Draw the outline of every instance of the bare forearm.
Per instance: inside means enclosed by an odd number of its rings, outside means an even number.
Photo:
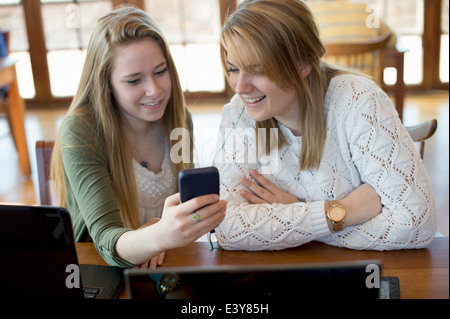
[[[135,265],[141,264],[164,251],[166,250],[158,244],[161,242],[158,239],[158,227],[153,225],[142,229],[135,230],[124,233],[118,240],[116,244],[116,251],[119,257]]]
[[[344,224],[344,227],[356,225],[366,222],[381,213],[382,206],[380,199],[375,190],[375,189],[368,184],[363,184],[352,192],[346,197],[339,201],[339,204],[345,209],[346,213]],[[325,214],[328,210],[329,206],[329,202],[325,202]],[[333,231],[333,224],[328,220],[328,227]]]

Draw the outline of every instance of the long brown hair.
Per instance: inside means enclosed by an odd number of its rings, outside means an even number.
[[[300,110],[300,120],[302,131],[302,149],[299,161],[301,170],[316,168],[320,165],[326,134],[326,128],[324,114],[324,98],[331,78],[340,70],[331,66],[321,59],[326,51],[320,39],[318,27],[312,13],[307,5],[299,0],[247,0],[242,2],[234,13],[228,18],[221,35],[221,45],[220,49],[222,66],[227,75],[227,54],[231,53],[237,60],[237,66],[247,72],[252,72],[251,67],[257,64],[268,78],[281,88],[295,89],[298,94]],[[256,123],[256,133],[261,128],[266,128],[266,136],[270,136],[268,129],[279,128],[274,118]],[[303,66],[310,66],[311,70],[306,77],[302,76],[302,70]],[[285,137],[278,133],[279,139],[278,143],[279,147],[287,143]],[[266,150],[270,150],[270,140],[267,140]]]
[[[79,116],[90,114],[95,120],[97,131],[107,153],[112,184],[120,211],[121,216],[125,226],[135,228],[139,227],[137,201],[136,189],[136,183],[133,170],[131,153],[127,147],[128,142],[122,127],[120,118],[121,114],[116,103],[109,92],[109,84],[113,61],[113,48],[147,38],[155,39],[159,45],[167,61],[172,83],[172,93],[165,112],[167,132],[169,137],[171,128],[186,128],[186,122],[185,103],[183,93],[175,66],[166,41],[157,25],[145,12],[130,5],[124,5],[100,18],[93,32],[89,43],[78,89],[69,108],[68,115]],[[61,206],[66,206],[66,188],[64,176],[64,165],[61,154],[62,148],[74,147],[70,145],[61,145],[58,136],[53,150],[51,176],[55,182]],[[191,164],[182,162],[176,164],[172,163],[172,170],[177,173]],[[170,147],[176,144],[178,140],[170,140]],[[192,133],[189,129],[190,138],[192,142]]]

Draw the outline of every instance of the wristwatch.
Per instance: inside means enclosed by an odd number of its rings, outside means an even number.
[[[159,284],[159,288],[161,295],[165,296],[164,295],[174,290],[178,287],[180,279],[180,277],[178,274],[170,272],[171,273],[165,273],[162,277]]]
[[[343,206],[337,201],[331,201],[327,204],[329,205],[326,212],[327,218],[330,222],[331,221],[334,227],[334,231],[336,232],[344,230],[343,229],[344,221],[346,214],[346,212]]]

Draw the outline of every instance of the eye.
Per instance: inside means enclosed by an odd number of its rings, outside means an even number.
[[[157,76],[160,76],[167,72],[168,71],[168,67],[167,66],[163,69],[155,72],[156,77]]]
[[[131,80],[128,80],[125,82],[129,85],[135,85],[139,83],[140,81],[140,79],[135,79]]]
[[[240,70],[238,68],[234,67],[229,67],[227,71],[229,73],[236,73]]]

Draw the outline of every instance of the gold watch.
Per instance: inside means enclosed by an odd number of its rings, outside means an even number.
[[[329,205],[326,212],[327,218],[330,222],[331,221],[334,227],[334,231],[336,232],[344,230],[343,229],[344,221],[346,214],[346,212],[343,206],[337,201],[331,201],[327,204]]]

